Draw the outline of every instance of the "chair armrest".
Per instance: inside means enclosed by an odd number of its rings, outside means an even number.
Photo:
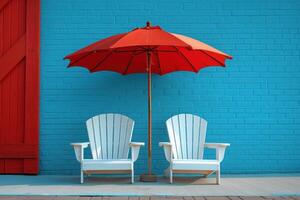
[[[145,145],[145,143],[141,142],[130,142],[129,145],[131,148],[131,158],[133,161],[134,162],[136,161],[139,155],[140,147]]]
[[[75,154],[77,161],[82,162],[82,161],[84,158],[84,148],[88,147],[89,143],[90,142],[85,142],[81,143],[72,143],[69,145],[73,146],[75,153]]]
[[[166,146],[171,146],[173,145],[169,142],[159,142],[159,146],[161,147]]]
[[[129,144],[131,147],[136,146],[143,146],[146,144],[143,142],[130,142]]]
[[[172,151],[172,144],[169,142],[159,142],[159,146],[162,147],[163,147],[165,155],[167,161],[171,163],[173,158]]]
[[[205,143],[204,146],[208,148],[216,148],[225,147],[225,148],[230,146],[230,144],[228,143]]]
[[[228,143],[206,143],[205,142],[204,147],[209,148],[216,149],[216,159],[221,163],[224,158],[226,148],[230,146],[230,144]]]
[[[90,142],[84,142],[80,143],[70,143],[71,146],[82,146],[84,148],[88,147],[89,143]]]

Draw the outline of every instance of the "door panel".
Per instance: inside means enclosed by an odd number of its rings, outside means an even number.
[[[38,173],[38,155],[39,103],[39,19],[39,0],[1,0],[0,3],[0,173],[5,174],[34,174]]]

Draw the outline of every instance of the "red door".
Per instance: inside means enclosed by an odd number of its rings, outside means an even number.
[[[0,0],[0,174],[38,174],[38,154],[39,112],[39,36],[40,32],[39,27],[39,20],[40,4],[39,0]]]

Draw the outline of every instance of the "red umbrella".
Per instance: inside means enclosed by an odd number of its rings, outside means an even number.
[[[152,172],[152,116],[151,93],[151,73],[162,75],[176,71],[191,71],[196,73],[201,69],[208,66],[225,66],[225,60],[233,58],[232,57],[206,44],[192,38],[178,34],[170,33],[165,31],[158,26],[151,26],[148,21],[146,26],[142,28],[137,28],[129,32],[119,34],[100,40],[65,57],[70,60],[68,67],[75,66],[82,66],[86,68],[91,72],[102,71],[114,71],[123,75],[137,73],[148,73],[148,174],[143,175],[141,179],[145,181],[152,181],[156,179]]]

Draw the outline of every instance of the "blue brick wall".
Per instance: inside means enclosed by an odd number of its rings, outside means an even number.
[[[90,74],[83,68],[66,69],[68,62],[61,59],[66,55],[96,40],[118,33],[128,31],[138,26],[144,26],[149,19],[154,25],[158,24],[168,31],[184,34],[198,39],[234,56],[233,60],[227,62],[228,68],[204,68],[199,74],[180,72],[162,76],[153,76],[153,155],[155,172],[160,174],[167,165],[162,150],[157,145],[159,141],[168,141],[164,121],[172,115],[184,112],[197,114],[208,120],[207,142],[228,142],[232,145],[228,150],[223,166],[223,173],[249,173],[300,172],[300,55],[300,0],[253,0],[249,1],[235,0],[177,0],[157,1],[151,0],[119,1],[111,0],[103,1],[93,0],[85,1],[63,0],[42,0],[41,13],[41,116],[40,139],[40,168],[42,174],[78,174],[79,167],[69,143],[79,141],[88,141],[84,121],[95,114],[108,112],[123,113],[136,120],[133,141],[147,141],[147,79],[145,74],[122,76],[116,73],[106,72]],[[136,166],[137,174],[145,172],[146,148],[143,148]],[[212,156],[212,152],[206,152],[208,157]]]

